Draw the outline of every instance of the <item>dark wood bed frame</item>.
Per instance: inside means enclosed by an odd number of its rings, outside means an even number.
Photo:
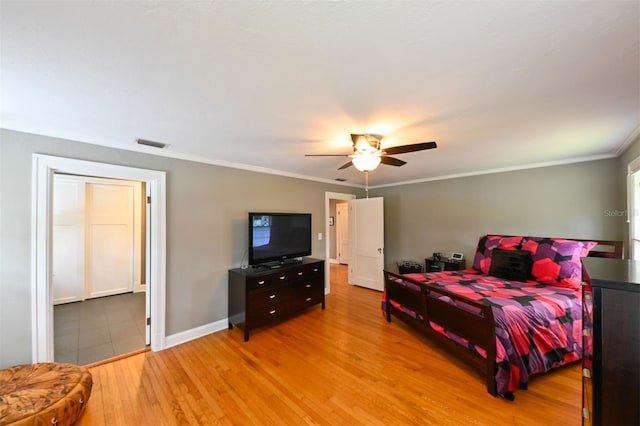
[[[438,341],[447,348],[476,366],[485,374],[487,390],[492,396],[497,396],[495,354],[496,356],[495,335],[495,324],[492,308],[479,302],[447,291],[424,282],[418,281],[407,276],[384,270],[386,319],[390,323],[392,315]],[[577,240],[581,241],[597,241],[598,245],[589,253],[589,257],[623,258],[623,241],[597,240]],[[430,327],[430,321],[437,324],[485,350],[487,355],[485,358],[443,335]],[[390,304],[392,299],[422,316],[419,320]],[[462,308],[439,299],[440,294],[448,297]],[[504,395],[509,399],[514,398],[509,395]]]

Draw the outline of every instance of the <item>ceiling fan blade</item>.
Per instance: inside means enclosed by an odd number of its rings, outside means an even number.
[[[305,154],[305,156],[312,157],[347,157],[350,155],[348,154]]]
[[[337,169],[340,170],[345,169],[353,165],[352,161],[348,161],[350,162],[346,163]]]
[[[424,150],[430,149],[437,148],[436,142],[425,142],[421,143],[391,147],[383,149],[385,154],[393,155],[406,153]]]
[[[395,158],[383,155],[381,158],[381,163],[383,164],[395,166],[402,166],[407,163],[406,162]]]

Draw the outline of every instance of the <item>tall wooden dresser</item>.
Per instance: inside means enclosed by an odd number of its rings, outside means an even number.
[[[583,262],[590,277],[590,283],[586,282],[583,287],[583,425],[640,425],[640,261],[594,258],[585,258]]]

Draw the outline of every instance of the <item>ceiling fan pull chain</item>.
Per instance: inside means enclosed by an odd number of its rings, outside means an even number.
[[[366,197],[368,200],[368,177],[369,171],[365,171],[365,189]]]

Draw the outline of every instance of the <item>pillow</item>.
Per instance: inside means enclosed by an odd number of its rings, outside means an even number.
[[[582,267],[581,258],[586,257],[591,249],[598,243],[590,241],[586,242],[556,238],[524,237],[522,244],[522,249],[531,252],[532,256],[532,268],[531,273],[535,280],[542,284],[546,284],[574,289],[579,289],[582,281]]]
[[[525,282],[530,278],[532,266],[532,256],[530,251],[524,250],[507,250],[497,248],[492,251],[490,270],[489,275],[510,280],[522,281]]]
[[[479,239],[473,263],[473,268],[481,271],[486,274],[488,274],[490,269],[492,251],[497,248],[514,250],[520,248],[520,244],[523,238],[522,236],[510,236],[486,235]]]

